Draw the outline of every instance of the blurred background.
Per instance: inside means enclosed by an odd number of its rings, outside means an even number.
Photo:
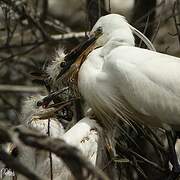
[[[9,121],[14,124],[18,124],[19,122],[21,109],[23,105],[23,101],[26,97],[38,94],[42,94],[45,90],[44,85],[40,77],[48,64],[54,59],[57,49],[62,48],[68,51],[84,40],[91,29],[99,17],[111,13],[117,13],[125,16],[129,23],[138,29],[148,37],[157,49],[157,51],[180,57],[180,0],[1,0],[0,3],[0,120],[5,121]],[[143,156],[149,157],[164,167],[168,167],[168,162],[160,156],[152,149],[152,145],[144,141],[147,137],[144,138],[143,129],[141,133],[139,129],[138,144],[143,152]],[[153,167],[143,163],[143,170],[147,173],[144,175],[137,165],[137,172],[142,175],[137,178],[135,173],[130,173],[131,170],[126,168],[126,179],[147,179],[146,174],[149,179],[164,179],[164,174],[156,168],[151,168]],[[136,46],[145,48],[144,44],[138,39],[136,39]],[[165,161],[160,162],[158,158],[161,158]],[[159,137],[162,135],[157,133]],[[134,133],[130,133],[132,137]],[[147,129],[147,134],[150,132]]]

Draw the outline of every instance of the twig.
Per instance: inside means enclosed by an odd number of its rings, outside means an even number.
[[[40,43],[37,43],[32,47],[22,52],[15,54],[13,54],[6,58],[2,58],[0,61],[1,62],[6,62],[13,59],[14,58],[19,58],[17,57],[25,55],[29,53],[43,44],[43,42],[38,42]]]
[[[57,35],[52,35],[51,38],[53,40],[59,41],[60,40],[65,40],[73,38],[80,38],[85,37],[85,32],[81,32],[75,33],[76,32],[72,33],[74,32],[70,33],[69,33]]]
[[[0,87],[0,92],[18,92],[31,93],[29,92],[34,93],[43,92],[44,90],[44,88],[35,86],[31,86],[15,85],[5,85],[1,84]]]
[[[141,160],[145,163],[149,164],[150,165],[156,169],[157,169],[161,172],[165,172],[168,170],[161,167],[157,164],[140,155],[133,151],[129,149],[121,147],[119,150],[120,152],[121,153],[129,157],[132,156],[137,158]]]
[[[50,174],[51,180],[53,180],[53,166],[52,155],[51,151],[49,151],[49,155],[50,165]],[[50,138],[50,117],[48,120],[48,132],[47,133]]]
[[[25,6],[18,7],[15,3],[15,2],[8,0],[9,1],[3,0],[1,1],[7,5],[12,8],[13,11],[17,13],[20,17],[23,17],[23,19],[27,19],[29,23],[30,23],[36,27],[41,33],[44,39],[48,39],[49,37],[49,36],[45,30],[44,30],[39,21],[35,20],[31,15],[27,13],[25,8],[23,7]]]
[[[37,149],[41,149],[45,150],[50,151],[63,160],[63,161],[67,166],[76,179],[80,180],[84,180],[90,177],[94,177],[94,179],[101,180],[108,180],[108,179],[101,171],[96,168],[94,168],[92,164],[85,159],[81,154],[77,148],[67,144],[64,140],[55,138],[51,138],[47,136],[43,135],[42,135],[27,128],[23,127],[14,127],[10,125],[8,127],[5,123],[1,122],[0,123],[0,142],[4,143],[9,142],[15,139],[15,137],[18,137],[17,141],[19,140],[24,143],[24,144],[29,146],[34,147]]]
[[[176,7],[178,10],[177,3],[178,2],[174,2],[173,11],[173,18],[175,25],[176,31],[177,31],[176,35],[178,36],[179,45],[180,47],[180,31],[178,25],[179,23],[177,21],[175,13],[176,13]]]
[[[146,22],[143,33],[145,35],[148,27],[149,21],[149,17],[148,15]],[[141,47],[143,40],[142,42],[142,38],[139,43],[138,47]]]

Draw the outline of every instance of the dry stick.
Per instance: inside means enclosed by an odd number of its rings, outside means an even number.
[[[180,47],[180,31],[178,27],[178,24],[175,13],[176,12],[177,2],[175,2],[173,8],[173,18],[175,25],[175,26],[177,33],[179,44]]]
[[[0,84],[0,92],[16,92],[31,93],[29,92],[34,93],[43,92],[44,90],[44,88],[36,86],[31,86],[15,85],[10,85]]]
[[[0,61],[1,62],[7,63],[7,62],[11,60],[11,62],[13,58],[19,58],[17,57],[25,55],[29,53],[43,44],[44,44],[44,42],[40,42],[36,44],[32,47],[22,52],[12,55],[10,55],[10,56],[6,58],[2,58]]]
[[[72,32],[63,34],[50,35],[50,39],[53,41],[57,41],[68,40],[72,38],[84,38],[85,36],[85,32]],[[49,41],[39,41],[37,42],[32,42],[26,43],[22,45],[13,44],[11,45],[7,45],[9,46],[5,45],[0,47],[0,50],[6,49],[9,48],[9,49],[14,48],[20,48],[28,46],[32,46],[36,44],[36,43],[40,44],[40,45],[45,43]],[[16,38],[18,38],[18,35],[20,38],[20,33],[17,33],[13,36]],[[0,37],[0,40],[3,40],[4,38],[5,37]]]
[[[49,155],[50,165],[50,174],[51,180],[53,180],[53,166],[52,155],[51,151],[49,151]],[[48,120],[48,132],[47,133],[49,137],[50,135],[50,117]]]
[[[156,138],[155,138],[155,134],[154,136],[155,140],[157,141],[156,142],[153,140],[149,134],[148,132],[147,134],[147,130],[151,129],[148,127],[147,126],[146,133],[139,124],[136,124],[139,129],[148,142],[152,145],[155,151],[158,155],[160,157],[161,163],[162,164],[163,164],[162,151],[164,154],[165,149],[161,146],[161,142],[159,145],[159,140],[158,142]],[[149,130],[150,134],[152,134],[151,130],[150,132]]]
[[[154,30],[154,34],[152,35],[151,42],[153,43],[156,38],[160,28],[160,26],[162,19],[162,14],[165,8],[165,3],[162,4],[162,9],[160,14],[158,18],[159,19],[156,29]],[[157,17],[156,16],[156,18],[157,18]]]
[[[37,149],[41,149],[53,152],[57,156],[62,159],[76,179],[81,180],[88,179],[86,178],[93,177],[98,180],[108,180],[108,179],[101,171],[96,168],[88,161],[83,157],[82,156],[80,152],[77,148],[67,144],[64,140],[56,138],[52,138],[42,135],[27,128],[23,127],[17,127],[9,126],[2,122],[0,122],[0,142],[4,143],[13,141],[14,140],[18,141],[19,140],[23,142],[26,145],[37,148]],[[14,138],[17,137],[16,139]],[[85,172],[86,169],[86,174]]]
[[[64,34],[69,33],[73,31],[68,27],[67,28],[64,24],[63,25],[61,21],[61,23],[63,27],[62,27],[59,25],[49,20],[45,20],[43,23],[48,26],[54,29],[59,33],[60,33]]]
[[[84,37],[84,32],[83,35],[80,31],[80,33],[76,33],[61,35],[53,36],[52,34],[52,36],[47,34],[41,26],[41,25],[38,21],[34,20],[31,16],[27,14],[26,10],[22,7],[20,7],[16,6],[14,2],[2,0],[3,2],[9,6],[17,13],[21,16],[23,16],[23,18],[25,18],[33,24],[37,29],[41,31],[41,32],[45,38],[44,39],[44,43],[45,41],[54,40],[59,40],[71,38],[75,37],[79,38],[80,37]],[[3,48],[2,46],[1,48]]]
[[[135,159],[134,157],[132,161],[129,161],[129,164],[134,167],[141,176],[143,176],[144,179],[148,180],[148,177],[147,176],[142,169],[138,164],[136,161],[136,157]]]
[[[162,2],[155,7],[150,10],[144,15],[138,19],[134,22],[135,25],[141,22],[142,21],[148,16],[152,13],[154,12],[152,11],[154,11],[159,7],[164,4],[165,4],[165,1],[167,0],[163,0]]]
[[[40,32],[44,38],[45,39],[49,39],[49,35],[47,33],[43,28],[40,23],[41,22],[36,21],[31,15],[27,14],[26,10],[22,5],[19,9],[18,5],[15,4],[15,2],[8,0],[2,0],[2,2],[3,2],[7,5],[12,8],[13,11],[17,13],[20,17],[26,18],[29,22],[30,23],[32,23]]]
[[[148,27],[149,19],[149,14],[147,18],[147,19],[143,33],[145,35]],[[141,47],[142,43],[142,38],[139,43],[138,47]]]
[[[56,35],[51,35],[51,39],[56,41],[69,39],[74,38],[84,38],[85,36],[85,32],[76,32],[78,33],[74,32],[69,33]]]
[[[143,161],[143,162],[148,164],[162,172],[166,172],[168,170],[161,167],[157,164],[140,155],[133,151],[129,149],[121,147],[120,150],[121,153],[129,157],[129,156],[133,156]]]
[[[161,17],[160,15],[159,21],[153,35],[151,39],[152,44],[156,38],[160,28],[161,21]]]

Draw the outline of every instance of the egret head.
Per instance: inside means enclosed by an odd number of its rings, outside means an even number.
[[[135,46],[134,38],[133,34],[137,35],[143,42],[147,45],[148,49],[155,51],[155,49],[151,42],[139,31],[128,23],[124,16],[122,16],[118,14],[108,14],[110,15],[103,16],[98,20],[94,26],[91,31],[91,35],[92,34],[98,30],[98,28],[101,28],[102,30],[102,36],[99,37],[96,41],[96,46],[104,46],[109,40],[116,39],[122,43],[120,44],[126,44],[130,46]]]
[[[96,42],[96,46],[100,47],[105,45],[109,40],[113,39],[117,39],[121,41],[123,44],[123,42],[128,44],[129,45],[133,45],[134,47],[134,37],[133,35],[130,27],[124,16],[123,16],[116,14],[111,14],[104,16],[99,19],[94,26],[91,31],[91,34],[95,33],[100,27],[102,30],[102,36],[99,37]]]

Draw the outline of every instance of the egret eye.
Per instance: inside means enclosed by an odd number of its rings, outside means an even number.
[[[96,31],[98,33],[102,33],[103,30],[102,27],[98,27]]]
[[[98,27],[94,32],[95,37],[97,38],[102,35],[103,31],[102,27]]]

